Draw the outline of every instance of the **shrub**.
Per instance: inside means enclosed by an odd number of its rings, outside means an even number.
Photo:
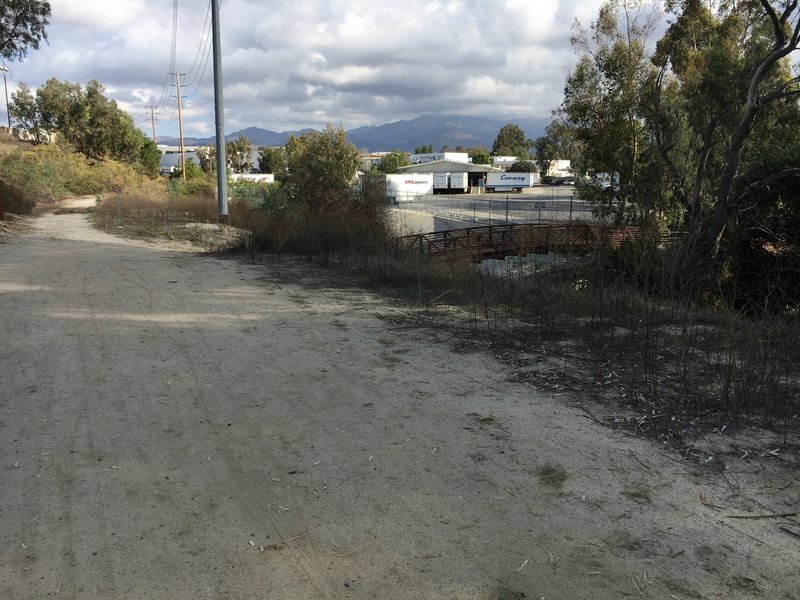
[[[167,184],[167,189],[170,195],[174,197],[212,199],[216,198],[216,185],[215,180],[207,176],[203,176],[184,180],[180,178],[170,178]]]
[[[0,180],[0,217],[4,211],[6,212],[20,214],[30,214],[33,210],[35,204],[31,197],[27,195],[19,188],[11,184],[7,184]]]
[[[91,160],[78,153],[66,153],[56,145],[40,145],[31,150],[19,149],[0,158],[0,166],[3,181],[21,191],[26,205],[37,202],[52,202],[62,198],[77,195],[96,195],[108,191],[126,191],[140,188],[143,184],[141,177],[132,166],[114,161]]]

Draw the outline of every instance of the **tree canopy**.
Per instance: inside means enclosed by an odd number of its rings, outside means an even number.
[[[0,0],[0,57],[10,60],[24,58],[27,54],[29,48],[38,49],[41,41],[47,41],[47,29],[51,12],[50,2],[45,0]]]
[[[501,128],[493,144],[491,154],[497,156],[514,156],[522,160],[530,159],[530,154],[529,150],[532,145],[531,141],[527,139],[523,130],[517,125],[509,123]]]
[[[618,183],[602,191],[596,186],[582,186],[578,193],[616,220],[649,221],[655,219],[686,230],[704,243],[710,255],[717,255],[727,228],[732,225],[749,238],[766,229],[762,220],[778,206],[795,205],[798,196],[786,182],[800,177],[800,106],[800,80],[789,59],[800,43],[800,10],[796,1],[747,0],[735,3],[719,3],[700,0],[671,0],[666,3],[670,23],[659,40],[652,40],[657,24],[652,4],[643,0],[607,0],[588,30],[577,23],[572,42],[580,57],[567,82],[564,100],[559,115],[578,143],[586,166],[591,173],[615,173]],[[542,142],[542,155],[548,150]]]
[[[292,200],[313,212],[327,210],[336,210],[347,206],[348,190],[353,185],[360,163],[360,155],[357,149],[347,138],[343,129],[328,125],[322,132],[310,131],[298,136],[291,136],[286,145],[288,173],[286,183]]]
[[[569,160],[574,171],[582,174],[586,169],[583,159],[583,148],[576,138],[571,128],[566,125],[560,120],[556,119],[547,126],[545,134],[533,141],[534,158],[543,176],[547,174],[551,163],[557,160]]]
[[[410,164],[409,158],[407,153],[400,150],[393,150],[382,157],[377,167],[378,171],[386,174],[397,173],[399,172],[399,168]]]
[[[13,94],[9,106],[9,113],[18,124],[32,132],[38,142],[42,133],[59,134],[64,141],[89,158],[106,158],[141,165],[148,174],[153,172],[154,143],[136,128],[131,117],[119,108],[115,101],[104,96],[104,87],[97,81],[91,81],[83,88],[78,84],[50,79],[34,93],[24,84]]]
[[[526,160],[517,160],[512,164],[508,170],[511,172],[521,173],[529,173],[536,172],[536,166],[533,162]]]
[[[249,139],[245,135],[240,135],[237,139],[226,143],[226,160],[229,168],[235,173],[244,173],[249,172],[252,167],[252,153],[251,151],[252,145]]]
[[[274,174],[278,180],[286,173],[287,165],[286,151],[284,147],[259,147],[258,168],[261,173],[265,173]]]
[[[489,153],[485,148],[481,147],[476,147],[468,149],[468,156],[470,157],[473,164],[491,164],[492,162],[491,157]]]

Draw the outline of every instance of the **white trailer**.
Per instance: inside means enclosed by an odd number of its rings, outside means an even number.
[[[386,195],[398,201],[405,200],[415,196],[429,194],[433,194],[433,174],[389,174],[385,176],[386,178]]]
[[[450,173],[450,180],[449,184],[451,193],[464,193],[468,191],[469,187],[469,174],[465,172]]]
[[[235,173],[231,173],[230,176],[231,181],[240,181],[238,180],[250,181],[269,184],[275,183],[275,174],[253,174]]]
[[[446,193],[449,191],[450,183],[450,173],[437,172],[433,174],[433,193]]]
[[[539,173],[526,173],[508,172],[506,173],[487,173],[486,180],[486,190],[488,193],[508,191],[520,192],[524,189],[529,189],[538,183],[539,177]]]

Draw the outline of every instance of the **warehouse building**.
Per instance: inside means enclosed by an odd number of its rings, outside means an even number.
[[[466,173],[468,178],[469,186],[468,191],[481,191],[486,174],[490,172],[502,172],[503,169],[496,168],[489,165],[477,164],[451,160],[438,160],[436,161],[414,164],[399,168],[399,172],[404,173],[429,174],[446,173]]]

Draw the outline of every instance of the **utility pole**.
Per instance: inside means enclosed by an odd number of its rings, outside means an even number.
[[[0,65],[0,69],[3,73],[4,86],[5,92],[6,107],[8,122],[8,129],[9,135],[11,132],[11,121],[9,107],[8,95],[6,78],[6,74],[9,70],[7,67]]]
[[[153,144],[157,143],[155,121],[154,110],[158,107],[153,105],[149,105],[144,108],[149,108],[151,112],[152,134]]]
[[[217,171],[217,184],[219,219],[223,223],[227,221],[228,214],[226,158],[225,154],[226,150],[224,132],[224,113],[222,79],[221,49],[220,42],[219,0],[210,0],[212,11],[212,34],[214,81],[215,111],[216,149]]]
[[[186,180],[185,165],[185,152],[182,119],[182,97],[180,81],[181,73],[175,73],[178,105],[178,116],[179,124],[180,146],[181,170],[182,179]]]

